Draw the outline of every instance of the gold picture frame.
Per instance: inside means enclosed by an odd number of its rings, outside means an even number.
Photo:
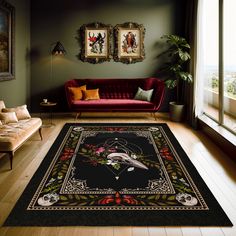
[[[15,78],[14,57],[14,42],[15,44],[14,35],[15,13],[15,8],[10,4],[3,0],[1,0],[0,3],[0,81],[11,80]]]
[[[85,62],[93,63],[93,64],[105,62],[103,61],[109,61],[112,57],[111,43],[112,39],[112,26],[97,22],[94,23],[88,24],[84,24],[84,25],[80,27],[81,41],[82,44],[81,47],[80,59]]]
[[[145,57],[144,43],[145,29],[143,25],[132,22],[127,22],[123,24],[119,24],[114,27],[115,40],[114,61],[121,62],[127,64],[139,62],[143,61]]]

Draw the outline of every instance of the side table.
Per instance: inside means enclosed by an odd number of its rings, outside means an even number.
[[[53,108],[58,104],[55,102],[46,102],[48,103],[41,102],[40,105],[44,110],[48,110],[49,112],[49,119],[50,121],[48,125],[49,127],[54,126],[53,121],[52,123],[53,119]],[[41,117],[42,119],[42,114]]]

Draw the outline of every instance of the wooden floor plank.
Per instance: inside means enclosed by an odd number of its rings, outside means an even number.
[[[181,227],[182,233],[183,236],[202,236],[201,232],[199,227]]]
[[[165,228],[163,227],[148,227],[149,236],[165,236],[167,235],[166,232]]]
[[[182,236],[183,235],[180,227],[165,227],[166,233],[167,236]]]
[[[93,236],[97,236],[98,234],[98,228],[96,227],[80,227],[79,230],[78,234],[76,235],[81,236],[86,236],[90,235]],[[66,235],[65,233],[64,235]]]
[[[78,236],[76,235],[80,236],[81,234],[80,227],[76,227],[72,226],[74,227],[57,227],[57,236],[66,236],[64,235],[73,236]]]
[[[113,236],[113,227],[98,227],[98,232],[97,236]]]
[[[0,234],[1,236],[5,236],[8,229],[8,227],[0,227]]]
[[[149,232],[147,228],[148,227],[132,227],[132,236],[149,236]]]
[[[116,236],[132,236],[132,227],[114,227],[113,235]]]
[[[207,236],[211,235],[218,236],[224,236],[224,235],[223,231],[219,228],[207,227],[203,227],[199,230],[201,230],[202,236]]]
[[[225,236],[235,236],[236,234],[236,228],[234,227],[222,227],[221,230],[223,231],[224,235]]]

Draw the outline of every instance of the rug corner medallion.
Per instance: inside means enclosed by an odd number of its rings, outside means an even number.
[[[56,141],[31,181],[29,188],[28,186],[5,224],[10,225],[42,225],[45,220],[37,220],[53,216],[57,220],[49,225],[213,225],[217,224],[224,225],[232,225],[229,220],[209,190],[190,162],[166,124],[66,124]],[[22,222],[15,216],[18,210],[25,212]],[[224,219],[220,222],[213,218],[220,214]],[[64,215],[63,221],[59,218]],[[192,176],[192,171],[197,173]]]

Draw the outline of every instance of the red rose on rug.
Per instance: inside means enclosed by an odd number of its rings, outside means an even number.
[[[170,153],[168,148],[166,146],[164,149],[163,147],[160,151],[161,156],[165,159],[169,161],[173,161],[174,160],[171,153]]]
[[[69,159],[73,156],[74,152],[74,149],[66,148],[65,148],[60,158],[61,161],[65,161]]]
[[[116,192],[115,195],[108,195],[103,198],[97,202],[102,205],[106,205],[111,203],[115,203],[117,205],[122,205],[122,203],[125,204],[125,203],[131,205],[137,205],[138,203],[138,201],[136,199],[129,195],[120,195],[120,193],[118,192]]]

